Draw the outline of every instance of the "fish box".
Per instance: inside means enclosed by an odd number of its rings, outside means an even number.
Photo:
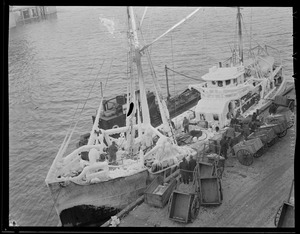
[[[147,188],[144,193],[144,202],[149,205],[152,206],[162,208],[166,205],[172,192],[176,186],[178,181],[174,178],[171,179],[169,183],[165,183],[163,182],[164,180],[162,176],[157,176],[151,183]]]
[[[276,134],[278,134],[286,130],[287,128],[287,122],[285,121],[283,121],[278,123],[262,126],[259,128],[264,129],[274,128],[273,129]]]
[[[277,227],[295,227],[295,213],[294,206],[292,204],[288,203],[284,203],[282,208],[278,222],[278,223]]]
[[[185,223],[188,223],[190,220],[190,208],[194,199],[194,194],[180,192],[178,191],[174,191],[170,202],[169,213],[169,219],[173,220],[174,221]]]
[[[201,200],[201,204],[204,205],[214,205],[221,204],[222,198],[222,194],[220,182],[218,178],[200,178],[200,182]]]
[[[266,118],[265,121],[268,124],[276,124],[282,122],[288,122],[288,118],[286,114],[280,114],[276,115],[271,115]]]
[[[287,97],[283,96],[275,96],[274,103],[281,106],[288,106],[289,101]]]

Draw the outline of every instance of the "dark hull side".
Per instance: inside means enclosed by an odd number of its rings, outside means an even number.
[[[118,213],[122,209],[123,209],[129,204],[138,199],[138,197],[142,195],[147,186],[148,180],[148,171],[145,170],[129,176],[117,178],[95,184],[83,185],[79,185],[72,182],[64,184],[56,182],[47,184],[49,188],[54,201],[56,210],[60,218],[62,226],[84,226],[97,225],[105,222],[112,216]]]
[[[200,99],[200,93],[194,89],[190,90],[188,89],[179,95],[168,100],[167,101],[167,105],[171,119],[179,115],[188,110],[197,104]],[[126,114],[117,114],[107,118],[99,118],[99,129],[110,129],[116,125],[120,127],[125,126]],[[155,100],[152,100],[152,104],[148,102],[150,114],[151,123],[154,128],[162,124],[162,120],[160,114],[159,107],[155,104]],[[94,123],[95,116],[93,116],[93,121]]]
[[[117,214],[121,209],[116,209],[118,208],[105,206],[98,207],[91,205],[79,205],[81,206],[77,206],[67,209],[63,210],[60,214],[60,219],[62,226],[100,226],[103,224],[113,216]]]

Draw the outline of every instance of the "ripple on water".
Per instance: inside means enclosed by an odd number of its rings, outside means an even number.
[[[108,80],[104,93],[105,99],[126,92],[127,56],[127,43],[123,34],[111,35],[99,21],[99,16],[114,19],[116,23],[116,30],[123,33],[126,25],[126,19],[123,7],[97,7],[93,8],[83,7],[57,7],[58,11],[56,18],[25,25],[11,30],[9,40],[9,207],[10,215],[18,224],[28,226],[56,226],[58,222],[52,199],[44,181],[50,167],[69,128],[78,104],[77,117],[90,91],[91,93],[85,107],[86,112],[81,115],[78,127],[74,133],[68,151],[73,150],[80,135],[90,131],[92,121],[91,116],[99,106],[100,82],[104,83]],[[205,8],[177,29],[154,44],[150,49],[153,64],[164,94],[166,94],[165,65],[188,76],[199,78],[216,62],[225,60],[230,54],[229,43],[233,47],[235,30],[236,8]],[[293,74],[292,58],[293,42],[291,36],[293,32],[291,8],[250,8],[244,7],[242,11],[244,22],[249,27],[245,31],[245,47],[249,45],[250,22],[252,13],[252,36],[255,41],[268,44],[282,51],[286,75]],[[195,9],[196,8],[149,8],[143,24],[143,33],[147,43],[152,41]],[[181,77],[169,72],[170,90],[172,95],[196,81]],[[153,89],[152,79],[146,61],[143,61],[147,88]],[[141,18],[144,8],[138,7],[136,13]],[[95,85],[91,92],[91,87],[96,79]]]

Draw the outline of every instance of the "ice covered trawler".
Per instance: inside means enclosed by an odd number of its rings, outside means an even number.
[[[241,17],[240,8],[238,8],[237,18],[238,22],[239,46],[238,51],[234,50],[232,56],[224,62],[219,62],[217,66],[210,68],[208,73],[202,76],[204,83],[189,86],[198,90],[201,94],[201,98],[195,108],[195,116],[196,120],[206,120],[211,127],[218,126],[221,128],[229,124],[233,117],[246,117],[256,111],[265,108],[270,105],[275,96],[284,94],[287,90],[287,83],[286,79],[283,75],[282,67],[280,59],[280,52],[276,49],[269,46],[263,47],[259,45],[254,48],[250,48],[248,52],[248,58],[244,60],[242,38]]]
[[[135,16],[132,7],[127,7],[129,56],[130,60],[129,69],[127,100],[127,110],[133,110],[127,113],[126,126],[104,130],[99,128],[98,124],[103,103],[102,97],[87,145],[82,146],[65,156],[64,155],[72,134],[67,135],[46,177],[46,183],[50,190],[62,226],[75,226],[100,225],[114,215],[121,209],[138,198],[146,188],[147,184],[157,175],[172,173],[176,168],[183,157],[195,154],[194,150],[186,146],[177,146],[165,101],[163,100],[151,60],[148,48],[151,44],[141,47],[138,38],[138,30],[135,21]],[[153,82],[155,86],[155,92],[161,114],[163,124],[158,130],[151,125],[141,62],[142,54],[146,54],[147,60],[150,66]],[[111,163],[103,156],[106,147],[110,146],[114,140],[119,148],[115,162]],[[186,17],[184,21],[198,11],[198,9]],[[111,138],[115,134],[119,134],[119,138]],[[139,100],[135,90],[139,90]],[[138,87],[135,87],[136,81],[138,81]]]

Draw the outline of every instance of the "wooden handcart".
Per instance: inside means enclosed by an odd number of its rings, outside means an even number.
[[[253,163],[253,158],[256,157],[256,158],[261,156],[264,153],[265,147],[260,138],[258,137],[256,138],[245,141],[243,141],[233,146],[233,148],[238,159],[238,160],[242,165],[249,166]]]
[[[295,100],[285,96],[284,96],[279,95],[275,97],[269,109],[270,114],[275,114],[279,106],[286,107],[287,107],[293,112],[294,112],[295,104]]]
[[[251,133],[248,137],[249,141],[251,139],[260,138],[264,146],[271,147],[276,141],[278,137],[277,137],[276,133],[275,133],[273,128],[265,129],[258,128],[255,132]]]
[[[173,220],[174,221],[186,223],[193,222],[196,218],[199,212],[200,208],[200,198],[198,194],[196,193],[187,193],[174,190],[169,200],[168,209],[169,219]]]
[[[278,124],[282,122],[286,122],[286,128],[288,129],[292,127],[293,127],[294,123],[294,117],[293,115],[288,119],[287,115],[281,114],[277,114],[279,115],[274,115],[268,116],[265,120],[266,123],[269,124]]]
[[[212,166],[212,172],[211,176],[215,176],[222,179],[222,175],[225,167],[225,158],[220,155],[220,150],[221,148],[219,143],[218,142],[208,141],[210,142],[204,144],[203,150],[200,153],[200,157],[198,161],[197,168],[196,166],[195,170],[199,170],[200,176],[203,171],[205,167],[209,167],[204,165],[206,164],[205,163]]]
[[[200,173],[199,168],[199,161],[193,173],[193,192],[191,193],[182,192],[177,190],[173,191],[168,204],[168,209],[169,219],[175,221],[184,223],[193,222],[196,218],[200,210],[200,205],[218,205],[222,203],[223,197],[221,183],[219,178],[215,176],[211,176],[212,170],[212,165],[206,164],[211,167],[204,173]],[[205,166],[205,162],[203,165]]]
[[[287,121],[280,121],[280,122],[264,125],[263,125],[259,128],[264,130],[272,128],[279,138],[280,138],[284,137],[287,133],[288,128]]]
[[[282,203],[284,204],[283,205],[279,207],[274,219],[274,225],[277,227],[295,227],[295,219],[294,200],[294,179],[292,183],[292,184],[287,201]]]

